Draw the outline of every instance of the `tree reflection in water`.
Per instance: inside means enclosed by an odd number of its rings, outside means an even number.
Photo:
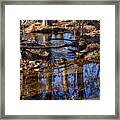
[[[98,63],[93,62],[84,64],[85,63],[81,64],[77,55],[74,51],[78,51],[80,49],[76,46],[65,46],[57,48],[50,47],[50,48],[46,50],[49,51],[49,59],[42,59],[42,64],[39,64],[39,83],[41,87],[37,96],[28,97],[27,99],[32,99],[32,100],[36,99],[47,100],[74,100],[93,99],[99,99],[100,93],[100,64]],[[35,35],[35,39],[38,44],[48,46],[59,46],[61,45],[75,43],[75,39],[74,41],[75,36],[73,34],[69,33],[65,33],[63,34],[56,34],[58,35],[52,34],[53,35],[45,34],[41,34]],[[34,34],[31,35],[34,36]]]

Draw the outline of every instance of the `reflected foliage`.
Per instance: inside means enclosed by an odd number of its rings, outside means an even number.
[[[82,31],[78,29],[80,23],[84,25],[83,28],[87,24],[97,25],[97,31],[99,28],[98,21],[77,21],[73,24],[75,29],[65,30],[62,33],[62,28],[58,28],[61,30],[53,30],[52,23],[50,20],[48,23],[49,24],[48,28],[44,28],[44,30],[50,29],[50,32],[45,33],[39,32],[41,33],[33,33],[33,31],[30,33],[21,33],[20,43],[21,57],[20,65],[21,71],[20,70],[21,75],[20,78],[21,78],[20,82],[21,82],[20,86],[21,92],[21,99],[28,100],[76,100],[95,99],[99,99],[100,95],[100,44],[99,37],[95,40],[90,40],[83,37],[87,35],[85,33],[81,35],[77,33]],[[23,21],[24,25],[23,26],[21,21],[21,27],[22,31],[32,24],[31,22],[38,22],[38,21],[31,21],[30,22]],[[39,21],[39,28],[43,21]],[[72,26],[72,24],[68,24],[69,20],[66,25]],[[52,22],[57,24],[57,21]],[[88,29],[87,28],[82,30],[84,31]],[[25,28],[22,27],[25,25]]]

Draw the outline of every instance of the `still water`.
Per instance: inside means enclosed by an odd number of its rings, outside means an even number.
[[[42,64],[39,65],[40,69],[39,78],[39,80],[41,84],[40,94],[34,97],[28,98],[31,99],[35,99],[50,100],[48,99],[57,100],[62,100],[66,99],[69,100],[86,99],[90,99],[99,98],[100,94],[100,64],[98,63],[93,62],[81,65],[79,62],[74,61],[79,60],[78,57],[74,51],[78,51],[78,48],[75,46],[63,46],[66,44],[74,44],[76,36],[73,34],[69,33],[65,33],[63,34],[59,34],[55,35],[55,34],[50,35],[48,34],[38,34],[36,35],[32,34],[38,44],[47,46],[51,47],[46,51],[49,52],[49,59],[44,59]]]

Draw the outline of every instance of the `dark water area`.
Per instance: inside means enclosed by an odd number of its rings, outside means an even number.
[[[38,63],[39,69],[39,82],[41,87],[38,95],[32,96],[25,99],[34,100],[75,100],[94,99],[99,99],[100,95],[100,64],[98,63],[92,62],[80,65],[82,64],[78,62],[75,62],[80,60],[79,56],[75,53],[80,50],[77,46],[73,46],[70,44],[76,44],[76,40],[77,36],[74,34],[69,33],[59,34],[34,34],[36,33],[26,36],[35,39],[35,41],[34,42],[40,45],[44,45],[48,49],[41,49],[42,53],[49,53],[48,57],[42,59],[42,63]],[[37,58],[33,61],[37,61],[41,59],[42,58]],[[69,44],[69,47],[64,45]]]

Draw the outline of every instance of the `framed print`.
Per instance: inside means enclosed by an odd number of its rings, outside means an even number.
[[[5,1],[1,2],[1,6],[2,10],[1,15],[1,77],[1,118],[6,119],[66,119],[115,119],[119,119],[119,63],[118,59],[119,55],[119,1],[73,1],[68,1]]]

